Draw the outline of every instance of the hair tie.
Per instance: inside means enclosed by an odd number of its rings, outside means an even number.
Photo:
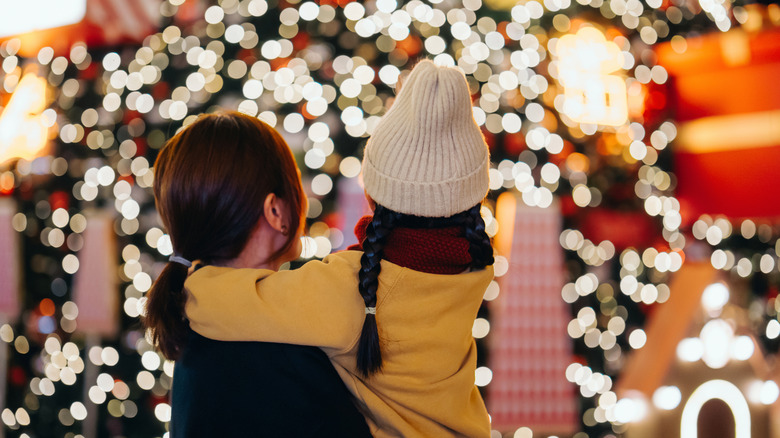
[[[376,307],[366,307],[365,310],[365,314],[370,314],[375,315],[376,313]]]
[[[185,258],[177,255],[173,255],[169,257],[169,262],[172,262],[181,264],[189,268],[192,266],[192,262],[191,262]]]

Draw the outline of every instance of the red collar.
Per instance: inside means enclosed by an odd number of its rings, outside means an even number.
[[[458,274],[468,269],[472,261],[469,251],[469,242],[464,236],[463,227],[448,227],[431,229],[395,228],[388,237],[384,250],[383,258],[397,265],[417,271],[438,274]],[[366,236],[366,228],[372,220],[372,216],[365,216],[358,221],[355,230],[355,235],[361,243],[350,246],[349,250],[362,250],[362,243]]]

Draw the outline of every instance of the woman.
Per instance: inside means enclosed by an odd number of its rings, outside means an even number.
[[[357,230],[361,246],[327,256],[323,261],[313,261],[294,271],[279,271],[207,267],[192,274],[185,284],[189,296],[185,310],[194,331],[211,338],[229,341],[272,341],[318,346],[326,352],[349,389],[354,394],[374,436],[391,438],[490,437],[489,416],[474,380],[478,357],[472,329],[486,289],[493,278],[493,250],[479,209],[489,187],[489,150],[473,115],[468,84],[462,71],[423,60],[413,69],[390,110],[379,120],[365,149],[362,170],[365,193],[374,205],[374,214],[361,221]]]
[[[160,152],[155,164],[154,193],[159,214],[170,236],[175,252],[149,292],[144,322],[155,344],[167,359],[176,360],[172,393],[171,436],[176,437],[217,436],[370,436],[365,421],[353,404],[350,396],[325,354],[318,348],[268,343],[219,342],[207,339],[191,331],[184,315],[185,294],[183,287],[192,260],[224,267],[277,269],[300,254],[300,239],[304,223],[305,199],[295,161],[285,141],[274,129],[257,119],[238,113],[204,115],[173,137]]]

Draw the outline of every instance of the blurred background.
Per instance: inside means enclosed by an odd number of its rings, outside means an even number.
[[[474,115],[491,147],[490,194],[482,212],[497,249],[496,276],[472,329],[481,353],[475,379],[486,399],[496,437],[780,437],[778,391],[780,203],[780,7],[774,3],[736,0],[375,0],[360,2],[345,0],[30,0],[0,3],[0,403],[1,437],[166,437],[173,366],[154,351],[140,325],[147,291],[173,249],[157,216],[151,192],[155,155],[168,138],[203,112],[232,108],[255,116],[278,128],[295,152],[309,199],[308,224],[301,261],[323,257],[354,242],[353,225],[367,211],[359,177],[362,148],[382,114],[392,105],[395,86],[422,57],[464,70],[472,92]]]

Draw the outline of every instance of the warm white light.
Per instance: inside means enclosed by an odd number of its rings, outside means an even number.
[[[165,403],[160,403],[155,406],[154,412],[157,419],[162,422],[169,422],[171,418],[171,408],[169,404]]]
[[[771,319],[767,325],[766,330],[766,334],[767,338],[772,339],[776,339],[780,334],[780,322],[776,319]]]
[[[518,429],[517,429],[513,435],[513,438],[533,438],[533,433],[531,429],[527,427],[522,427]]]
[[[731,383],[723,380],[711,380],[703,384],[696,389],[687,401],[683,410],[681,424],[681,438],[698,438],[698,419],[702,406],[708,401],[716,398],[724,401],[731,410],[735,421],[735,438],[749,438],[751,434],[751,420],[749,407],[744,397],[738,388]]]
[[[708,322],[702,329],[700,335],[704,348],[702,358],[706,365],[714,369],[718,369],[724,367],[728,362],[730,358],[730,345],[733,339],[733,329],[727,322],[721,319],[716,319]]]
[[[86,408],[82,403],[77,401],[72,403],[70,408],[70,412],[74,419],[79,420],[79,421],[84,420],[87,416],[88,412]]]
[[[308,236],[301,236],[301,247],[302,251],[300,257],[306,259],[314,257],[317,251],[317,246],[316,241],[312,238]]]
[[[759,398],[760,402],[765,405],[771,405],[777,400],[780,395],[780,389],[774,381],[770,380],[764,382],[761,386]]]
[[[627,94],[625,80],[614,73],[622,68],[622,57],[620,48],[614,42],[608,41],[600,31],[592,27],[584,27],[574,35],[565,35],[557,42],[557,51],[559,80],[564,89],[563,112],[573,120],[582,123],[616,126],[624,124],[627,119]]]
[[[629,344],[632,348],[637,349],[642,348],[645,344],[647,340],[647,336],[645,332],[641,329],[635,329],[630,333],[629,338]]]
[[[21,79],[6,106],[0,113],[0,164],[9,159],[20,158],[31,160],[37,156],[47,143],[47,122],[42,115],[46,102],[46,79],[39,77],[33,73],[27,73]]]
[[[481,339],[485,337],[489,333],[490,329],[490,324],[488,320],[484,318],[477,318],[474,322],[472,329],[472,335],[474,338]]]
[[[755,348],[753,341],[749,336],[738,336],[732,344],[732,358],[739,360],[747,360],[753,355]]]
[[[704,350],[704,346],[699,338],[688,338],[681,340],[677,347],[677,355],[680,360],[687,362],[696,362],[702,358]]]
[[[576,382],[576,375],[579,370],[584,367],[580,364],[575,362],[569,365],[566,369],[565,374],[567,380],[572,383]]]
[[[629,398],[625,398],[618,401],[615,406],[615,415],[618,422],[625,424],[642,420],[646,414],[647,408],[643,400]]]
[[[655,391],[652,399],[654,404],[658,409],[667,410],[675,409],[679,404],[682,398],[680,390],[675,386],[662,386]]]
[[[728,303],[729,297],[729,289],[722,283],[715,283],[706,287],[702,295],[702,304],[703,306],[710,316],[717,316],[720,312],[724,305]]]
[[[488,368],[483,366],[476,369],[475,372],[475,385],[482,387],[488,385],[492,379],[493,375],[492,371]]]
[[[83,19],[86,13],[87,0],[27,0],[4,4],[3,12],[0,16],[0,37],[15,35],[78,23]]]

